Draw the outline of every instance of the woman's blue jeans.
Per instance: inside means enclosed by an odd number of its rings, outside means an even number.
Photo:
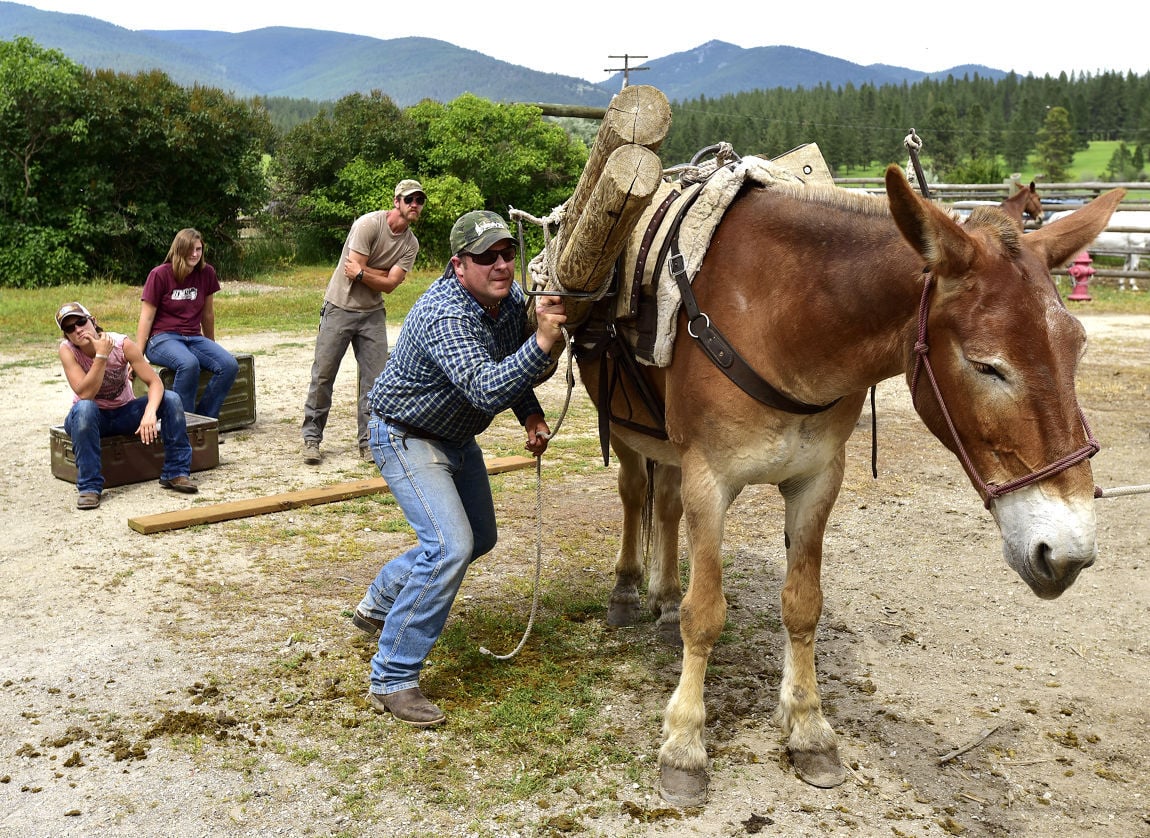
[[[147,396],[141,396],[121,407],[112,409],[100,409],[94,400],[82,400],[75,402],[64,422],[64,428],[71,441],[77,468],[77,488],[79,493],[101,493],[105,481],[102,471],[101,438],[107,436],[135,434],[147,406]],[[157,412],[160,428],[160,439],[164,448],[164,462],[161,473],[161,480],[190,475],[192,449],[187,435],[185,414],[177,396],[172,391],[165,391]]]
[[[423,664],[442,631],[469,564],[495,547],[497,528],[490,485],[481,449],[473,439],[462,445],[414,438],[374,417],[369,422],[370,447],[375,461],[419,542],[383,566],[359,605],[361,612],[384,622],[377,651],[371,662],[371,692],[388,694],[418,686]]]
[[[146,343],[145,354],[153,365],[167,367],[173,371],[174,377],[171,389],[180,397],[185,411],[217,419],[224,401],[238,374],[239,363],[224,347],[201,335],[183,335],[165,332],[153,334]],[[202,370],[210,372],[211,376],[197,404],[196,395]]]

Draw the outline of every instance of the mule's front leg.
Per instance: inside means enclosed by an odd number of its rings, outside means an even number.
[[[680,681],[666,708],[663,727],[664,743],[660,751],[661,795],[671,804],[685,808],[702,805],[707,799],[707,755],[703,739],[703,731],[706,718],[703,690],[709,655],[725,623],[726,605],[722,587],[721,547],[725,512],[730,500],[719,488],[710,473],[698,468],[690,471],[684,460],[682,493],[691,559],[690,579],[680,612],[683,657]]]
[[[844,455],[840,452],[835,461],[817,477],[783,482],[779,487],[785,499],[787,571],[782,596],[782,619],[787,632],[784,667],[777,718],[785,736],[792,762],[800,778],[814,786],[829,788],[840,784],[847,778],[838,753],[835,733],[823,715],[815,665],[815,637],[823,602],[820,579],[823,537],[828,516],[837,496],[842,477]]]

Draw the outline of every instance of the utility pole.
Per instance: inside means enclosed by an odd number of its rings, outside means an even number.
[[[622,54],[624,55],[610,55],[609,58],[616,59],[622,59],[624,67],[618,68],[605,68],[604,72],[624,72],[624,78],[622,88],[626,88],[629,84],[629,76],[631,72],[649,70],[650,68],[645,66],[635,67],[630,66],[630,61],[633,59],[643,60],[649,57],[644,55],[640,56],[636,55]]]

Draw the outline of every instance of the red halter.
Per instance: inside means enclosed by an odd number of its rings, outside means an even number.
[[[917,386],[920,369],[925,369],[937,402],[948,427],[963,465],[984,498],[984,505],[988,509],[996,498],[1023,487],[1031,485],[1067,469],[1093,456],[1101,449],[1079,405],[1078,409],[1079,416],[1087,437],[1086,444],[1074,452],[1026,475],[1000,484],[987,483],[977,472],[959,437],[939,388],[928,357],[927,328],[930,290],[933,283],[932,274],[925,273],[923,291],[918,312],[918,337],[914,348],[916,358],[910,386],[913,403],[917,404]],[[1099,496],[1099,490],[1095,489],[1095,496]]]

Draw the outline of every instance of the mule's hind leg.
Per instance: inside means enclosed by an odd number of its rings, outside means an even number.
[[[661,641],[680,646],[679,607],[682,593],[678,562],[679,526],[682,515],[679,467],[655,463],[613,438],[612,446],[620,462],[618,487],[623,509],[623,527],[620,547],[615,567],[616,583],[610,598],[607,621],[610,626],[632,625],[641,618],[639,589],[646,574],[648,578],[647,607],[657,619],[657,629]],[[646,565],[650,549],[650,566]]]
[[[683,512],[681,496],[681,470],[676,466],[656,463],[653,472],[654,483],[650,524],[653,528],[649,561],[647,603],[649,610],[657,617],[656,626],[659,639],[668,645],[681,646],[680,611],[682,592],[679,563],[679,527]]]
[[[644,565],[644,549],[642,533],[643,512],[648,490],[646,458],[612,436],[611,445],[620,463],[617,483],[623,517],[620,545],[615,565],[616,582],[609,601],[607,620],[609,626],[633,625],[641,619],[639,588],[643,581]]]
[[[683,463],[682,495],[691,557],[690,577],[680,613],[683,645],[682,669],[679,683],[665,710],[663,727],[664,743],[660,751],[660,785],[663,798],[674,805],[685,808],[702,805],[707,797],[707,755],[703,739],[706,715],[703,693],[708,657],[726,621],[726,603],[722,588],[721,548],[725,513],[733,494],[723,489],[705,464],[705,458],[693,452],[693,459],[685,455]]]
[[[840,452],[821,474],[803,479],[786,481],[779,486],[785,501],[787,571],[782,596],[782,619],[787,632],[787,640],[777,719],[787,740],[788,751],[799,777],[811,785],[830,788],[842,783],[847,775],[839,758],[835,733],[823,716],[815,666],[815,637],[823,602],[820,580],[824,531],[829,514],[837,497],[843,474],[844,452]]]

